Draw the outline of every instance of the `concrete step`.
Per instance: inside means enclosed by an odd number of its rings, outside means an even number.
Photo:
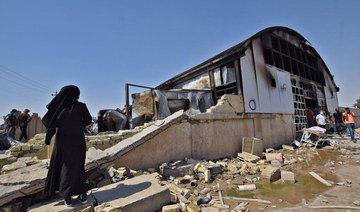
[[[72,207],[67,207],[64,203],[63,199],[57,199],[36,205],[28,209],[29,212],[45,212],[52,211],[56,212],[61,211],[79,211],[92,207],[96,211],[102,211],[106,208],[116,211],[138,212],[139,211],[156,211],[161,210],[162,206],[166,205],[170,203],[170,191],[165,187],[160,185],[157,176],[157,172],[149,175],[143,175],[108,185],[97,189],[93,189],[93,195],[95,199],[90,194],[88,197],[88,204],[82,204],[78,201],[74,201]],[[92,206],[96,199],[98,206]]]

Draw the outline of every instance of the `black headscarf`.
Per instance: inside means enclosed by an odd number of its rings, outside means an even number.
[[[64,86],[60,91],[51,101],[47,106],[48,112],[43,116],[42,121],[44,125],[47,129],[47,131],[45,139],[45,142],[48,146],[52,137],[55,134],[56,130],[56,121],[59,116],[63,111],[66,108],[71,108],[78,99],[80,94],[80,92],[79,88],[73,85],[67,85],[69,86]]]

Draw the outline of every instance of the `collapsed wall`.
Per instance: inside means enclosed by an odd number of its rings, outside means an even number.
[[[218,159],[226,157],[235,157],[241,150],[241,145],[242,137],[256,137],[263,140],[265,148],[290,142],[295,138],[294,124],[291,115],[287,114],[244,114],[240,96],[232,95],[225,95],[218,103],[217,105],[208,109],[207,113],[203,113],[191,114],[191,110],[186,112],[182,110],[176,112],[164,119],[156,121],[151,125],[147,127],[140,132],[104,150],[97,149],[92,151],[87,151],[86,166],[86,172],[88,173],[100,168],[105,168],[114,164],[114,168],[125,166],[135,170],[139,170],[149,168],[157,168],[162,163],[186,158],[207,159]],[[0,176],[0,206],[6,204],[19,198],[39,192],[43,189],[47,171],[47,167],[46,162],[34,165],[38,171],[29,175],[29,171],[25,171],[21,169]],[[31,165],[25,169],[31,171]]]

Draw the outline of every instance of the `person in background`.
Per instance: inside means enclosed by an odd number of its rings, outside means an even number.
[[[315,119],[317,119],[316,118],[320,113],[320,107],[319,106],[315,106],[313,110],[314,115]],[[315,125],[317,125],[317,121],[315,120]]]
[[[347,127],[347,128],[349,131],[351,139],[354,143],[356,143],[355,134],[355,114],[349,110],[351,109],[347,107],[346,109],[345,107],[345,111],[342,115],[343,121]]]
[[[17,118],[16,113],[19,112],[15,109],[12,109],[10,113],[6,115],[5,119],[6,125],[6,135],[11,138],[15,139],[15,135],[16,129]]]
[[[84,131],[87,125],[91,125],[92,118],[85,103],[78,101],[80,93],[79,88],[73,85],[69,85],[63,87],[60,91],[51,101],[47,106],[48,111],[44,116],[42,121],[47,130],[45,138],[45,143],[49,145],[52,137],[55,135],[55,141],[54,148],[52,153],[44,191],[46,195],[51,196],[58,192],[64,199],[65,205],[72,206],[72,195],[78,195],[78,200],[85,204],[87,201],[87,191],[85,171],[85,166],[86,147]]]
[[[17,124],[19,127],[21,131],[21,136],[20,134],[19,141],[20,141],[24,138],[27,142],[28,138],[27,133],[27,128],[28,124],[31,120],[31,116],[29,114],[30,110],[29,109],[25,109],[21,114],[17,120]]]
[[[331,118],[333,118],[334,126],[334,134],[336,134],[336,133],[340,136],[342,136],[342,129],[343,121],[342,114],[339,109],[340,108],[336,108],[335,111],[335,113],[333,113],[333,117]]]
[[[307,109],[307,114],[308,128],[313,127],[314,125],[314,114],[313,110],[309,107]]]
[[[316,121],[318,126],[322,128],[326,129],[326,117],[323,110],[320,110],[320,112],[316,117]]]

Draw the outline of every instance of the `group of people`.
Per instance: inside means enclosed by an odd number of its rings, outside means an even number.
[[[27,132],[27,128],[28,124],[31,120],[31,117],[29,113],[30,111],[29,109],[25,109],[20,115],[17,114],[21,113],[16,109],[12,109],[11,112],[4,117],[5,123],[5,127],[6,135],[10,138],[15,139],[15,136],[16,128],[20,128],[21,133],[18,140],[22,141],[24,138],[26,142],[28,139]]]
[[[341,111],[338,107],[332,115],[324,110],[320,109],[320,107],[316,107],[313,109],[309,108],[307,109],[307,113],[308,127],[318,126],[327,129],[333,128],[334,134],[336,133],[342,137],[344,125],[347,129],[351,139],[351,141],[356,142],[355,135],[355,119],[356,117],[354,113],[349,110],[351,109],[347,107],[346,106],[345,111]]]

